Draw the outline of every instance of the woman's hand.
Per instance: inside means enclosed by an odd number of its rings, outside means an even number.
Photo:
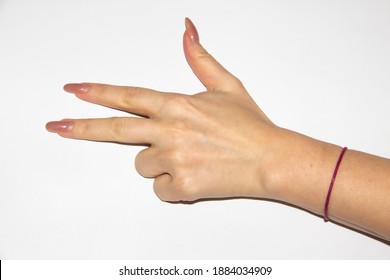
[[[74,94],[82,100],[121,110],[145,117],[122,117],[102,119],[68,119],[58,122],[47,123],[47,129],[64,137],[70,138],[138,144],[149,144],[150,146],[138,154],[135,161],[136,170],[145,177],[155,178],[154,189],[160,199],[168,201],[191,201],[204,198],[239,197],[267,197],[267,161],[269,157],[270,146],[276,143],[278,129],[256,105],[239,80],[222,67],[200,44],[196,29],[190,20],[186,19],[186,29],[183,39],[185,56],[194,73],[205,86],[207,91],[192,95],[165,93],[137,87],[124,87],[89,83],[65,85],[64,89]]]
[[[65,85],[64,90],[75,94],[80,99],[142,116],[117,118],[65,120],[47,123],[47,129],[64,137],[70,138],[138,144],[147,144],[150,146],[139,153],[135,162],[136,168],[142,176],[154,178],[154,191],[164,201],[192,201],[204,198],[250,197],[269,198],[296,205],[322,215],[332,173],[341,150],[338,146],[316,140],[300,134],[275,126],[253,101],[239,80],[227,71],[200,45],[197,32],[193,24],[186,18],[186,30],[184,34],[184,51],[188,62],[195,74],[208,90],[191,96],[174,93],[165,93],[143,88],[114,86],[88,83]],[[390,160],[348,149],[339,170],[329,206],[329,218],[343,224],[380,237],[390,241],[390,223],[388,217],[390,209]]]

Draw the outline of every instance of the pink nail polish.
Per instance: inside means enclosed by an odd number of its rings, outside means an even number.
[[[190,38],[193,43],[199,43],[199,35],[197,30],[195,26],[191,20],[189,18],[185,18],[185,23],[186,29]]]
[[[64,85],[63,89],[67,92],[77,94],[86,93],[89,91],[90,87],[90,85],[83,83],[71,83]]]
[[[71,120],[61,120],[63,121],[58,121],[48,122],[46,125],[46,129],[51,132],[55,133],[59,133],[68,132],[72,130],[74,125],[74,122]]]

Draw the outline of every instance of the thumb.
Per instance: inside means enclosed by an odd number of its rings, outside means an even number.
[[[185,23],[186,29],[183,36],[183,44],[185,56],[188,63],[197,77],[209,91],[215,90],[226,91],[235,89],[239,87],[242,88],[241,82],[234,76],[230,73],[217,61],[205,50],[199,42],[199,36],[196,28],[190,19],[186,18]]]

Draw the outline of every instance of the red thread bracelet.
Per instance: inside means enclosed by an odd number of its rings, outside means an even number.
[[[328,191],[325,203],[324,214],[324,218],[325,222],[329,221],[328,210],[330,199],[333,187],[337,174],[338,170],[344,155],[347,149],[347,147],[344,147],[341,152],[335,167],[333,175],[331,181]]]

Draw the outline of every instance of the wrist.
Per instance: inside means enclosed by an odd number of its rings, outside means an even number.
[[[340,152],[340,147],[314,139],[292,131],[280,128],[276,134],[275,140],[267,156],[266,173],[264,179],[264,197],[275,200],[281,201],[301,207],[322,215],[326,195],[335,163]]]

